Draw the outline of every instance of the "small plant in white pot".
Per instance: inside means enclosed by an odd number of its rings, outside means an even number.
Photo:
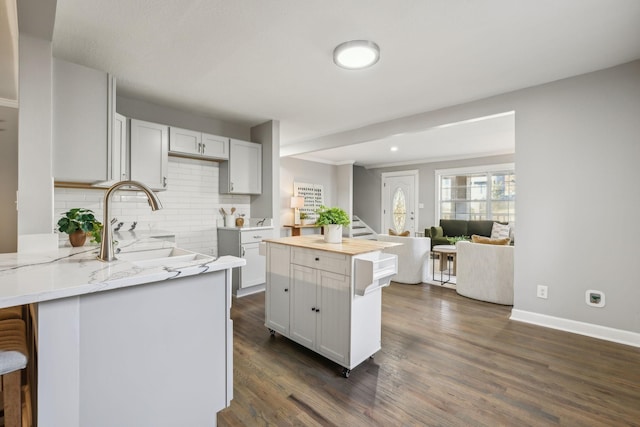
[[[342,226],[350,225],[350,220],[347,214],[343,209],[336,207],[329,208],[325,206],[321,206],[316,212],[318,216],[316,220],[316,226],[324,226],[324,240],[328,243],[341,243],[342,239]]]

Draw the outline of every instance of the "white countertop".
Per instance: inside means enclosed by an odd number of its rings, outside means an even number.
[[[265,230],[269,230],[275,228],[272,226],[244,226],[242,227],[219,227],[217,228],[227,230],[246,231]]]
[[[64,247],[52,252],[0,254],[0,308],[32,303],[143,284],[244,266],[247,262],[243,259],[231,256],[224,256],[217,258],[211,256],[201,259],[165,266],[141,267],[130,262],[119,260],[108,263],[97,260],[98,246],[85,246],[78,248]],[[172,242],[149,238],[145,238],[119,245],[125,253],[139,250],[169,248],[176,245]]]

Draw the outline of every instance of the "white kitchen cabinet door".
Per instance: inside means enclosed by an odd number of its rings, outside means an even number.
[[[127,118],[120,114],[116,113],[114,117],[111,159],[111,173],[112,181],[115,182],[122,180],[127,180],[129,177],[129,149]]]
[[[169,152],[174,155],[207,159],[226,160],[229,158],[229,138],[200,132],[186,129],[171,127],[169,141]]]
[[[52,93],[53,174],[56,181],[91,183],[103,182],[111,179],[110,154],[111,149],[113,116],[115,112],[115,79],[105,72],[53,58]]]
[[[266,277],[266,262],[265,257],[259,254],[259,243],[249,243],[241,245],[241,255],[246,261],[246,265],[243,267],[240,288],[244,288],[265,283]]]
[[[349,337],[350,329],[344,326],[351,323],[349,310],[350,304],[350,277],[330,272],[318,270],[318,290],[316,310],[317,317],[317,352],[333,360],[343,364],[348,361]]]
[[[270,329],[285,335],[289,335],[290,310],[290,290],[289,273],[290,247],[285,245],[277,245],[273,244],[268,246],[267,252],[268,276],[266,283],[265,301],[266,315],[266,326]]]
[[[169,150],[176,153],[197,155],[201,154],[202,138],[202,133],[200,132],[180,128],[170,127]]]
[[[349,309],[350,305],[350,277],[334,273],[303,266],[292,264],[291,269],[292,278],[291,289],[291,338],[296,341],[339,363],[344,364],[348,362],[349,338],[349,326],[351,322]]]
[[[150,122],[143,121],[135,119],[130,119],[130,176],[132,180],[141,182],[154,190],[166,190],[167,186],[168,156],[168,126]]]
[[[262,146],[260,144],[233,139],[230,139],[229,160],[220,164],[220,192],[231,194],[261,194],[262,190]]]
[[[291,264],[291,322],[290,327],[291,333],[290,338],[295,341],[309,348],[315,349],[316,337],[316,327],[317,321],[316,306],[317,286],[316,282],[317,274],[317,270],[307,267]]]
[[[229,138],[224,137],[210,134],[203,133],[202,138],[201,155],[207,158],[224,159],[229,159]]]

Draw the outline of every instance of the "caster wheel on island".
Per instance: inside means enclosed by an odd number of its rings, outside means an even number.
[[[269,329],[269,332],[271,336],[275,336],[275,333],[276,331],[272,329]]]
[[[345,378],[349,378],[350,374],[350,369],[344,368],[342,372],[342,376]]]

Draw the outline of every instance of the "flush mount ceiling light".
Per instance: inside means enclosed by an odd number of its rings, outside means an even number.
[[[366,68],[371,66],[379,60],[380,51],[378,45],[372,41],[362,40],[353,40],[338,45],[334,50],[333,56],[335,64],[343,68],[353,70]]]

